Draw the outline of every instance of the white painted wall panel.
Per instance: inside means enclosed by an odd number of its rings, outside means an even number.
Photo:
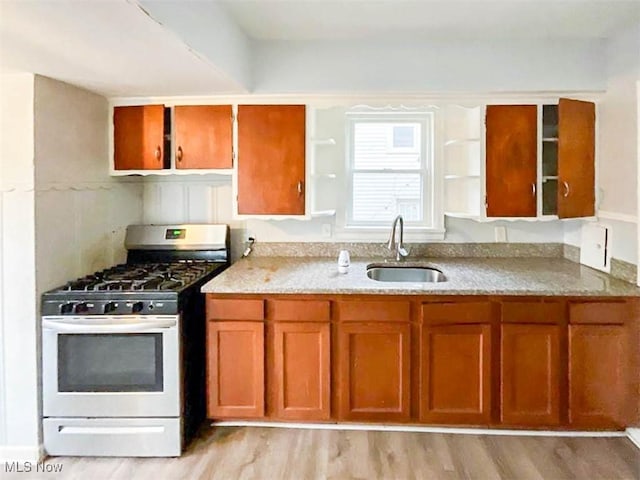
[[[0,78],[0,326],[0,458],[5,457],[8,447],[18,452],[22,459],[34,459],[37,453],[39,421],[38,412],[37,342],[35,332],[35,277],[33,220],[34,214],[34,155],[33,100],[34,76],[29,74],[2,74]]]
[[[34,250],[35,242],[34,220],[34,198],[33,191],[15,191],[3,194],[3,205],[2,218],[3,223],[2,250],[3,300],[2,305],[4,362],[6,445],[25,448],[30,447],[36,452],[39,441],[39,411],[37,333],[36,308],[36,270]]]

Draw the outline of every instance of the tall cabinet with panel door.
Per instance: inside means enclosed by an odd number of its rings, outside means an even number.
[[[239,105],[237,116],[238,148],[237,183],[237,212],[241,215],[305,215],[305,162],[306,140],[306,109],[304,105]]]

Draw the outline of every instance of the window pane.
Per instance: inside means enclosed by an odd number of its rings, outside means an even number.
[[[354,169],[420,169],[421,165],[420,142],[420,124],[415,123],[365,122],[356,122],[354,126],[354,152],[353,165]],[[416,146],[417,150],[407,151],[403,144],[409,140],[413,141],[411,147]],[[394,149],[396,140],[394,132],[400,128],[397,139],[400,144],[398,150]],[[405,131],[413,132],[409,135]]]
[[[422,179],[420,173],[413,174],[375,173],[354,173],[353,180],[353,196],[352,200],[353,210],[352,221],[359,223],[390,223],[398,214],[402,214],[405,221],[412,222],[419,222],[423,220],[421,193],[422,189]]]
[[[415,143],[414,136],[415,128],[412,126],[403,125],[399,126],[393,126],[393,148],[415,148]]]

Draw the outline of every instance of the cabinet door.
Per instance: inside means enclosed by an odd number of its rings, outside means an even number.
[[[207,356],[208,360],[207,385],[208,418],[255,418],[264,416],[264,324],[257,322],[208,322],[208,335]]]
[[[630,392],[627,366],[630,361],[628,337],[624,326],[582,325],[569,325],[569,417],[571,426],[605,428],[624,428],[628,420],[628,403]]]
[[[303,215],[305,211],[304,183],[305,179],[305,105],[239,105],[238,113],[238,214],[247,214]]]
[[[471,424],[486,424],[490,423],[491,407],[491,325],[457,325],[453,326],[438,326],[423,328],[422,353],[423,363],[422,367],[421,406],[421,421],[432,423]]]
[[[338,325],[339,337],[337,353],[339,374],[338,389],[340,419],[345,420],[374,421],[407,421],[410,416],[410,325],[403,323],[347,323]]]
[[[232,108],[229,104],[219,106],[175,106],[174,111],[175,139],[174,151],[177,169],[232,169]]]
[[[587,102],[560,98],[558,110],[559,119],[558,130],[558,217],[563,218],[593,216],[595,205],[595,104]]]
[[[269,377],[269,382],[273,381],[276,399],[274,414],[276,418],[291,420],[326,420],[330,418],[330,323],[274,322],[274,372]]]
[[[164,164],[163,160],[164,134],[164,105],[146,105],[142,106],[114,107],[114,169],[122,170],[162,169]]]
[[[560,423],[560,327],[553,325],[540,325],[515,324],[502,326],[501,355],[501,420],[503,424],[529,426],[556,425]]]
[[[489,105],[486,111],[486,187],[487,217],[529,217],[536,216],[537,208],[536,194],[537,176],[537,105]]]

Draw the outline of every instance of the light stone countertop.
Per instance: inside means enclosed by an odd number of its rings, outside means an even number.
[[[436,258],[412,259],[401,264],[435,267],[446,275],[447,281],[439,283],[380,282],[369,279],[366,274],[366,265],[383,263],[394,264],[378,258],[353,258],[347,274],[337,273],[337,259],[316,257],[249,257],[240,260],[202,287],[202,292],[209,293],[242,294],[392,294],[415,295],[516,295],[611,296],[640,296],[640,288],[606,274],[562,258]]]

